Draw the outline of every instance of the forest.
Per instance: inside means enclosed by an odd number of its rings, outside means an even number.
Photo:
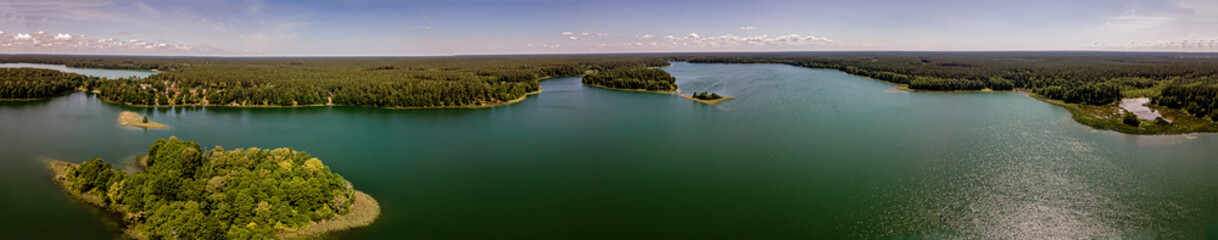
[[[622,55],[536,55],[530,56],[396,57],[300,58],[215,58],[179,57],[6,56],[0,56],[0,62],[24,62],[61,64],[79,66],[149,70],[155,68],[161,72],[144,79],[124,79],[105,81],[96,87],[101,97],[109,101],[132,105],[159,106],[194,105],[253,106],[290,106],[339,105],[385,107],[450,107],[491,106],[517,99],[540,90],[539,81],[546,78],[579,76],[588,72],[664,66],[669,62],[660,56]]]
[[[196,143],[171,137],[167,139],[158,139],[148,150],[144,171],[131,175],[112,167],[110,163],[97,159],[66,168],[58,181],[69,191],[122,215],[133,237],[156,239],[259,239],[276,238],[281,232],[304,228],[314,222],[329,220],[349,212],[356,192],[344,178],[334,173],[319,160],[305,153],[286,148],[267,150],[252,148],[226,151],[219,147],[206,152]]]
[[[95,77],[91,77],[73,73],[67,73],[53,70],[30,68],[0,68],[0,99],[28,99],[47,98],[73,91],[78,88],[89,88],[95,85],[100,79]]]
[[[1144,97],[1157,97],[1157,88],[1164,88],[1169,79],[1194,79],[1210,77],[1218,74],[1218,58],[1211,54],[1197,53],[1068,52],[794,52],[790,53],[705,53],[674,57],[674,60],[698,63],[768,63],[838,70],[851,74],[899,84],[907,84],[911,90],[1004,90],[1021,89],[1070,103],[1103,105],[1115,102],[1129,92],[1145,93]],[[1192,103],[1202,107],[1218,95],[1193,95],[1188,98],[1177,98],[1181,105]]]
[[[662,92],[674,91],[678,88],[675,82],[676,79],[668,73],[660,69],[643,67],[626,67],[622,68],[613,68],[585,75],[581,81],[584,84],[599,86],[616,89],[624,89],[654,91],[664,91]]]
[[[1163,88],[1158,96],[1152,99],[1154,104],[1183,110],[1188,113],[1196,117],[1218,121],[1218,96],[1218,81],[1210,77],[1190,79],[1177,79],[1168,84]]]

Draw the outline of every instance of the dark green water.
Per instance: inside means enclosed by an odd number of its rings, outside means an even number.
[[[738,98],[713,107],[670,95],[615,91],[581,86],[577,77],[543,81],[543,93],[518,104],[486,109],[403,110],[345,107],[253,109],[215,108],[137,108],[106,104],[83,92],[38,102],[0,102],[0,231],[13,239],[104,239],[116,236],[90,208],[73,202],[55,188],[37,159],[49,158],[80,162],[95,156],[126,163],[158,138],[176,136],[208,146],[269,148],[287,146],[313,154],[380,202],[385,212],[373,226],[331,236],[346,239],[743,239],[995,238],[999,239],[1124,237],[1173,239],[1214,237],[1218,230],[1218,136],[1210,134],[1183,136],[1139,136],[1094,130],[1075,123],[1063,109],[1013,93],[966,93],[950,94],[889,92],[888,84],[829,71],[777,65],[711,65],[678,63],[668,68],[684,91],[713,91]],[[118,126],[114,119],[124,109],[149,114],[151,120],[171,125],[170,130],[140,130]]]

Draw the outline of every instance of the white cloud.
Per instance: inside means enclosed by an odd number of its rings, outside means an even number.
[[[608,34],[602,33],[595,33],[595,36],[600,37],[604,37],[608,36]]]
[[[562,32],[561,35],[568,36],[574,35],[574,33],[570,32]]]
[[[571,41],[564,45],[538,43],[526,48],[551,52],[601,52],[624,51],[730,51],[777,50],[854,49],[859,49],[870,45],[862,43],[842,42],[822,36],[791,34],[775,36],[762,34],[758,35],[741,35],[729,34],[714,36],[704,36],[697,33],[690,33],[680,37],[665,35],[661,41],[649,41],[657,38],[656,35],[648,34],[629,36],[612,36],[592,38],[584,37],[580,34],[569,35],[567,39],[580,41]],[[589,34],[595,36],[598,34]]]
[[[1123,42],[1127,41],[1146,42],[1151,45],[1164,44],[1168,41],[1188,40],[1197,36],[1218,36],[1218,18],[1218,2],[1210,0],[1178,0],[1163,4],[1136,4],[1126,5],[1126,11],[1117,16],[1109,17],[1089,35],[1102,42]],[[1169,38],[1174,40],[1160,40],[1164,38]]]
[[[751,30],[755,30],[756,28],[753,26],[742,26],[744,27],[739,27],[740,30],[751,31]]]
[[[1208,37],[1190,37],[1188,38],[1167,39],[1144,41],[1108,42],[1095,42],[1088,48],[1104,50],[1128,50],[1151,51],[1211,51],[1218,50],[1218,38]]]
[[[582,36],[589,36],[589,33],[585,32],[581,33]]]
[[[133,39],[120,41],[112,38],[105,38],[97,39],[82,35],[76,35],[61,33],[53,35],[40,31],[32,34],[19,33],[11,37],[7,34],[0,32],[0,52],[17,53],[139,53],[174,54],[205,53],[223,53],[220,50],[208,47],[201,47],[182,44],[156,43]]]

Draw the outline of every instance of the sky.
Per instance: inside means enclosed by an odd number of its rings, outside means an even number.
[[[820,51],[1182,51],[1218,52],[1218,0],[916,0],[711,0],[689,1],[647,0],[445,0],[441,1],[331,0],[0,0],[0,53],[232,56],[429,56],[442,55],[661,52]]]

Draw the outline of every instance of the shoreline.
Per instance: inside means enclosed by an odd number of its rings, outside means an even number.
[[[491,104],[481,105],[457,106],[441,106],[419,107],[377,107],[380,108],[396,110],[421,109],[469,109],[488,108],[495,107],[504,106],[521,102],[525,100],[530,96],[539,94],[543,92],[540,88],[539,90],[532,92],[527,93],[524,95],[518,98]]]
[[[1174,109],[1167,108],[1155,109],[1153,105],[1149,107],[1160,112],[1165,120],[1170,118],[1172,122],[1166,125],[1159,125],[1147,120],[1139,120],[1140,125],[1136,127],[1122,123],[1120,117],[1115,114],[1115,110],[1120,106],[1115,103],[1102,106],[1095,106],[1071,103],[1052,99],[1023,90],[1017,92],[1043,102],[1063,108],[1071,113],[1072,120],[1080,124],[1098,130],[1108,130],[1126,134],[1143,135],[1184,135],[1198,133],[1218,133],[1218,123],[1210,122],[1206,120],[1197,118]]]
[[[723,101],[735,99],[734,97],[726,96],[723,97],[718,99],[710,100],[697,99],[690,95],[681,94],[680,97],[695,101],[701,103],[711,105],[717,105],[718,103]]]
[[[280,229],[275,234],[277,238],[284,239],[315,238],[327,234],[371,225],[381,215],[381,208],[378,201],[362,191],[354,190],[355,198],[347,214],[339,215],[331,219],[327,219],[320,222],[312,222],[300,229]],[[67,166],[77,166],[81,164],[51,159],[44,159],[47,168],[51,173],[52,180],[59,186],[61,191],[76,200],[83,201],[92,207],[96,207],[104,210],[108,213],[122,217],[133,214],[123,209],[108,205],[99,197],[75,192],[70,190],[65,176]],[[123,222],[118,230],[128,237],[135,239],[147,239]]]
[[[147,116],[142,116],[137,113],[129,111],[124,111],[119,114],[117,121],[121,126],[138,127],[146,129],[166,129],[170,128],[166,125],[152,121],[144,122],[142,117],[146,117]]]
[[[605,89],[612,90],[622,91],[635,92],[649,93],[662,94],[671,95],[678,94],[680,90],[679,89],[668,91],[651,90],[639,89],[633,89],[615,88],[596,84],[592,84],[580,83],[586,86],[588,86]]]

